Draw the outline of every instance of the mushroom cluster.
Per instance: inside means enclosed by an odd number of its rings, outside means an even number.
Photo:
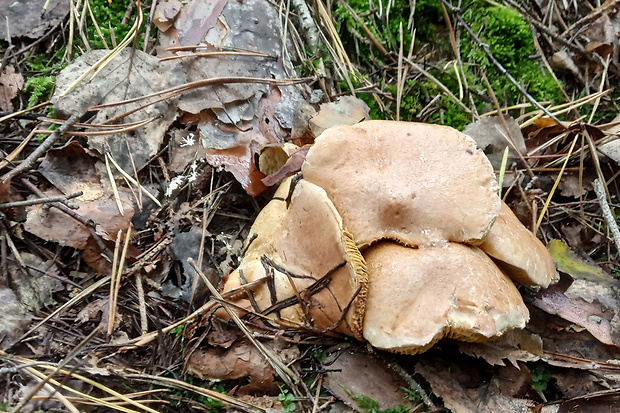
[[[424,351],[444,337],[470,341],[491,340],[515,328],[523,328],[529,319],[529,313],[514,282],[545,288],[557,279],[554,264],[543,244],[526,229],[497,195],[498,186],[490,163],[471,138],[449,127],[405,122],[367,121],[356,125],[331,128],[321,134],[307,154],[300,175],[286,179],[253,224],[240,266],[225,280],[224,291],[241,290],[231,301],[240,313],[251,312],[278,326],[303,328],[320,332],[334,331],[367,341],[375,347],[401,353],[415,354]]]

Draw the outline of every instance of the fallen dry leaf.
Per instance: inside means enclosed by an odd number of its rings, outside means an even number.
[[[4,182],[0,182],[0,203],[4,203],[15,202],[24,200],[23,196],[11,185],[11,180]],[[19,207],[7,208],[3,208],[2,211],[10,220],[18,222],[23,222],[26,218],[26,211],[25,207],[21,206]]]
[[[620,348],[620,337],[612,337],[612,325],[616,312],[605,308],[598,299],[587,302],[579,297],[569,298],[566,294],[566,281],[561,282],[538,293],[534,299],[532,304],[550,314],[557,315],[584,328],[598,340],[602,343]],[[615,309],[619,308],[616,304]]]
[[[65,18],[69,12],[70,6],[69,0],[51,0],[47,9],[42,8],[46,1],[32,2],[28,1],[0,0],[0,7],[3,16],[4,24],[0,24],[0,38],[6,41],[8,40],[7,27],[8,26],[11,38],[26,37],[33,39],[38,39],[51,28],[61,23]]]
[[[518,362],[527,362],[536,361],[543,355],[543,343],[541,337],[524,330],[514,330],[501,337],[497,340],[484,343],[475,343],[459,342],[459,350],[465,354],[475,357],[481,358],[491,365],[506,366],[504,359],[514,366],[518,367]]]
[[[84,249],[91,234],[86,227],[72,217],[54,208],[45,213],[41,204],[26,208],[29,216],[24,224],[25,230],[41,238],[78,249]],[[93,201],[75,201],[80,206],[76,212],[86,219],[94,222],[96,231],[106,239],[114,241],[119,229],[126,231],[133,215],[133,207],[131,194],[122,190],[119,194],[126,214],[121,217],[113,195],[105,195]],[[59,191],[46,191],[45,196],[56,196],[61,195]]]
[[[308,126],[315,137],[320,135],[323,131],[331,127],[345,125],[354,125],[370,118],[369,112],[370,110],[366,103],[360,99],[350,96],[343,96],[335,102],[321,104],[318,113],[314,116],[310,118]]]
[[[505,413],[528,412],[538,404],[529,398],[530,384],[527,380],[530,372],[525,368],[520,370],[512,366],[495,369],[485,369],[464,360],[456,363],[448,359],[444,360],[438,357],[430,358],[422,359],[415,367],[415,371],[420,374],[430,383],[433,393],[442,398],[444,405],[454,413],[469,413],[473,412],[486,413]]]
[[[294,71],[282,43],[277,10],[266,0],[249,0],[241,2],[194,0],[183,7],[175,18],[174,25],[161,36],[162,46],[184,46],[201,45],[198,51],[215,53],[207,57],[186,57],[179,61],[186,68],[189,81],[221,77],[238,77],[280,79],[294,76]],[[183,121],[197,121],[202,145],[210,151],[206,158],[212,166],[223,166],[232,173],[250,195],[257,195],[267,188],[260,181],[264,176],[256,170],[253,158],[259,145],[282,142],[288,134],[296,108],[304,101],[299,86],[279,87],[251,82],[240,84],[224,84],[213,85],[184,94],[179,101],[179,110],[195,115],[194,120],[184,115]],[[246,56],[217,54],[229,50],[241,50],[257,53]],[[170,57],[172,53],[160,48],[160,57]],[[180,56],[190,54],[194,51],[173,52]],[[235,24],[238,22],[249,22],[245,25]]]
[[[405,394],[401,387],[408,388],[407,383],[393,371],[386,366],[386,362],[379,360],[361,347],[355,347],[351,350],[345,350],[335,356],[335,361],[323,365],[329,371],[324,386],[351,408],[357,410],[359,409],[354,396],[365,396],[377,401],[381,410],[409,404],[405,398]]]
[[[89,106],[117,102],[146,95],[186,83],[186,75],[183,68],[176,62],[159,62],[157,58],[135,49],[132,54],[131,47],[122,51],[98,75],[95,79],[89,81],[90,75],[65,96],[61,96],[64,90],[95,63],[110,52],[106,50],[92,50],[81,56],[60,72],[57,78],[55,95],[51,98],[56,113],[66,117],[74,113],[83,114]],[[141,169],[151,157],[157,153],[168,128],[177,116],[176,108],[177,98],[172,98],[149,106],[123,118],[122,123],[140,122],[150,118],[155,119],[145,126],[127,132],[110,135],[91,135],[88,139],[89,147],[96,150],[101,154],[107,151],[106,145],[109,145],[111,155],[126,172],[133,174],[131,156],[137,170]],[[145,104],[145,100],[133,103],[99,110],[92,122],[96,124],[103,124],[119,115],[138,108]]]
[[[492,164],[495,170],[500,170],[505,148],[508,147],[509,151],[507,169],[515,162],[519,168],[523,168],[517,149],[522,155],[526,155],[526,148],[523,136],[519,126],[512,116],[504,115],[507,124],[509,129],[509,134],[505,129],[504,124],[498,116],[482,117],[477,121],[466,126],[463,133],[471,137],[476,141],[477,145],[485,154]],[[511,137],[515,141],[511,142]]]
[[[271,393],[278,390],[274,383],[273,369],[262,354],[251,344],[244,342],[237,342],[227,349],[216,348],[200,349],[194,352],[187,361],[187,372],[204,380],[221,380],[236,379],[250,376],[250,384],[240,387],[239,394],[245,394],[252,392],[264,392]]]
[[[268,186],[272,186],[279,182],[286,177],[298,172],[301,171],[301,167],[311,146],[309,145],[305,145],[297,150],[293,153],[291,155],[280,169],[273,174],[269,175],[262,179],[263,184]]]
[[[266,176],[259,171],[254,162],[254,155],[258,150],[258,144],[255,145],[242,146],[221,150],[208,150],[206,158],[209,163],[214,166],[223,166],[226,171],[231,172],[237,181],[239,181],[249,195],[256,196],[268,188],[260,181]]]
[[[131,192],[119,187],[119,194],[124,210],[124,215],[120,215],[114,196],[109,189],[104,188],[96,171],[97,159],[91,156],[75,141],[59,149],[49,151],[40,167],[40,172],[59,189],[45,191],[46,196],[56,196],[61,194],[68,194],[78,191],[83,191],[84,195],[71,200],[80,207],[76,212],[84,218],[92,221],[98,234],[104,239],[111,241],[115,241],[119,229],[125,232],[130,224],[134,211]],[[27,208],[28,218],[24,225],[25,229],[41,238],[79,249],[84,249],[90,236],[88,229],[80,222],[54,207],[45,212],[42,205],[35,205]]]
[[[32,317],[18,300],[15,294],[10,288],[2,287],[0,290],[0,348],[4,350],[13,344],[25,331]]]
[[[12,101],[22,89],[24,85],[24,81],[23,76],[19,73],[15,73],[15,68],[12,66],[8,66],[2,74],[0,74],[0,109],[4,111],[13,111],[14,107]]]
[[[104,191],[99,176],[95,167],[97,159],[89,154],[77,141],[73,141],[61,148],[49,150],[37,170],[51,183],[65,194],[69,194],[81,191],[85,193],[79,198],[82,200],[95,200],[104,195]]]
[[[20,253],[26,267],[22,267],[16,262],[9,262],[8,267],[11,286],[16,295],[23,306],[32,311],[37,311],[44,307],[49,307],[56,303],[53,297],[53,293],[64,289],[62,283],[56,279],[44,274],[49,273],[57,275],[60,274],[54,262],[50,260],[44,261],[37,256],[29,253]]]
[[[161,36],[161,43],[165,46],[181,45],[186,46],[199,45],[208,46],[200,51],[237,50],[252,51],[264,54],[266,56],[211,56],[207,58],[184,58],[181,63],[186,67],[189,81],[218,77],[288,78],[288,73],[294,73],[293,67],[283,49],[280,22],[276,8],[265,0],[246,0],[242,2],[195,0],[183,7],[176,18],[173,28]],[[235,124],[242,120],[248,120],[258,113],[258,105],[262,96],[269,93],[270,86],[253,83],[241,84],[216,85],[183,95],[179,103],[179,108],[184,111],[196,114],[205,109],[224,109],[221,122]],[[297,87],[281,87],[282,98],[277,105],[274,121],[279,122],[282,127],[290,129],[296,108],[304,101]]]
[[[163,2],[158,2],[153,16],[153,23],[163,32],[167,31],[173,24],[175,18],[178,14],[183,5],[180,1],[176,0],[171,0]]]

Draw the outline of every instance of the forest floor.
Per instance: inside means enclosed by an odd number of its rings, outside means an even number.
[[[474,0],[457,4],[441,0],[294,0],[273,2],[268,0],[57,0],[30,2],[0,0],[6,24],[0,24],[0,255],[0,411],[143,412],[207,411],[284,412],[615,412],[620,410],[620,234],[618,230],[620,133],[620,1],[530,0]],[[357,124],[370,118],[446,125],[470,135],[494,166],[502,199],[546,247],[557,266],[560,282],[546,289],[518,286],[530,316],[528,325],[484,344],[444,339],[420,355],[387,353],[346,335],[347,329],[312,328],[312,322],[285,325],[284,309],[305,299],[319,307],[309,287],[271,305],[278,310],[257,309],[234,321],[217,307],[230,308],[224,280],[237,268],[254,239],[250,228],[284,176],[297,174],[313,140],[329,127]],[[263,264],[266,272],[280,271],[276,264]],[[455,168],[434,166],[451,177]]]

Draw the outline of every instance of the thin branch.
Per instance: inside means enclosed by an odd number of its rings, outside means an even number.
[[[66,202],[70,199],[83,195],[83,191],[81,191],[66,195],[40,198],[13,202],[0,204],[0,209],[5,209],[10,208],[30,206],[40,204],[46,204],[54,202],[59,202],[65,205],[69,208],[74,209],[79,209],[76,205],[70,202]]]
[[[56,143],[71,126],[79,120],[79,115],[76,114],[72,115],[57,129],[36,149],[18,166],[8,172],[0,179],[0,183],[5,183],[18,174],[26,171],[32,168],[35,164],[38,158],[40,157]]]
[[[600,205],[601,207],[602,213],[612,234],[617,249],[620,251],[620,231],[619,229],[613,213],[607,201],[607,193],[604,185],[599,179],[595,179],[593,183],[593,187]]]
[[[562,122],[554,115],[550,112],[528,93],[525,89],[503,66],[494,56],[491,52],[489,46],[480,39],[473,31],[469,25],[465,22],[460,13],[460,8],[454,6],[446,0],[440,0],[454,15],[458,21],[472,37],[478,46],[482,49],[489,59],[503,75],[507,77],[510,82],[535,106],[544,112],[547,116],[555,121],[559,125],[566,128]]]

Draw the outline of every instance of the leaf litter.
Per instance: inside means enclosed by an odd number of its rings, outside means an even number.
[[[485,116],[465,128],[486,151],[498,173],[506,145],[510,147],[503,196],[523,222],[547,242],[562,275],[561,283],[543,291],[521,287],[532,317],[526,329],[487,343],[457,343],[446,339],[424,355],[394,356],[353,346],[334,334],[315,335],[293,328],[278,332],[257,313],[242,319],[253,334],[241,335],[231,325],[215,320],[211,310],[223,303],[209,300],[205,280],[215,285],[238,264],[253,218],[271,196],[278,181],[299,171],[313,139],[330,126],[358,123],[376,114],[376,98],[388,109],[397,99],[383,85],[396,81],[400,66],[386,64],[364,74],[376,80],[357,91],[364,101],[346,95],[342,68],[348,66],[346,55],[320,10],[312,8],[328,54],[310,55],[313,45],[302,51],[296,18],[304,13],[293,4],[295,14],[258,0],[240,2],[195,0],[188,2],[157,2],[152,19],[158,28],[159,45],[148,53],[128,48],[120,52],[93,80],[86,78],[64,97],[62,92],[107,52],[96,50],[83,53],[58,75],[53,100],[57,121],[36,117],[3,124],[7,134],[23,138],[22,130],[44,129],[77,113],[80,119],[63,140],[17,178],[0,182],[2,203],[61,196],[63,205],[76,204],[76,218],[47,203],[4,207],[1,233],[2,261],[0,335],[6,366],[26,363],[6,355],[67,359],[72,372],[103,372],[143,390],[151,383],[176,388],[173,399],[156,398],[156,411],[168,411],[164,401],[211,408],[221,401],[245,412],[293,408],[320,411],[331,407],[373,412],[393,409],[509,412],[614,411],[617,401],[619,327],[617,253],[598,208],[602,202],[615,202],[615,175],[619,158],[610,149],[617,132],[615,125],[578,122],[576,98],[563,125],[532,112],[512,110],[505,118]],[[545,44],[551,62],[573,74],[576,83],[592,92],[602,76],[616,76],[618,15],[610,1],[598,9],[577,14],[561,7],[568,22],[582,21],[588,29],[578,34],[581,44],[562,53]],[[282,86],[274,82],[226,83],[232,77],[285,80],[299,77],[294,68],[301,61],[323,75],[328,57],[335,62],[315,85]],[[0,80],[3,110],[19,110],[22,90],[18,65],[8,67]],[[11,37],[36,38],[61,20],[42,23],[28,14],[11,32]],[[447,116],[445,103],[428,95],[428,107],[412,120],[427,121],[434,115]],[[114,312],[114,336],[96,335],[78,352],[85,359],[72,359],[71,350],[94,330],[105,330]],[[211,77],[223,81],[170,97],[159,92]],[[25,375],[10,370],[21,391],[13,391],[6,400],[13,405],[34,386]],[[107,393],[120,405],[122,398],[109,391],[120,387],[106,375],[104,387],[89,387],[98,404]],[[283,379],[271,359],[286,362],[292,385],[284,390],[275,383]],[[119,303],[114,307],[106,276],[120,277]],[[584,98],[588,105],[611,106],[602,89]],[[606,181],[610,199],[599,199],[591,189],[596,178]],[[17,160],[22,161],[32,148],[12,146]],[[368,34],[362,30],[352,37],[358,49]],[[149,95],[153,97],[126,104],[93,108]],[[317,39],[306,21],[301,35]],[[133,221],[132,236],[124,253],[125,234]],[[214,391],[214,381],[222,381],[226,395]],[[552,102],[547,108],[554,114],[566,108]],[[364,85],[365,80],[351,67],[352,79]],[[405,64],[415,80],[425,74]],[[279,153],[274,162],[260,158],[271,152]],[[149,375],[167,372],[181,380]],[[262,353],[252,339],[266,343]],[[383,19],[390,15],[375,11],[374,18]],[[130,377],[131,371],[143,371],[141,378]],[[196,272],[186,259],[198,260]],[[79,406],[85,396],[69,401]],[[285,143],[299,147],[285,152]],[[383,115],[395,117],[390,108]]]

